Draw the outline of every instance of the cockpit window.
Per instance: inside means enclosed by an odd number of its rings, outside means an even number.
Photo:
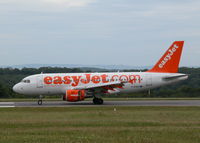
[[[26,83],[30,83],[30,80],[26,79],[25,81],[25,79],[20,82]]]

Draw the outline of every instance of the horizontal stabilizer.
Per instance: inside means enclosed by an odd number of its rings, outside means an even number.
[[[164,77],[163,80],[174,80],[180,78],[188,78],[188,75],[186,74],[182,74],[180,75],[176,75]]]

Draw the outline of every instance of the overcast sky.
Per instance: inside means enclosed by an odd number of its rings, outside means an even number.
[[[200,1],[198,0],[125,0],[0,0],[0,65],[4,65],[39,64],[75,64],[94,65],[98,64],[105,65],[116,65],[147,66],[155,64],[160,57],[175,40],[185,40],[185,45],[181,62],[181,66],[200,66]]]

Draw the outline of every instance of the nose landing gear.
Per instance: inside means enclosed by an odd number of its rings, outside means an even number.
[[[42,105],[43,103],[43,99],[42,101],[43,96],[41,95],[39,96],[38,105]]]

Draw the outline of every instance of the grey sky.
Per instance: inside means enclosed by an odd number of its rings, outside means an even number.
[[[8,65],[31,64],[35,63],[40,64],[84,64],[88,65],[101,64],[119,64],[135,66],[146,66],[154,64],[171,44],[174,40],[185,40],[185,46],[182,57],[181,66],[200,66],[200,0],[169,0],[165,1],[157,0],[142,0],[138,1],[134,0],[0,0],[0,57],[1,65]]]

